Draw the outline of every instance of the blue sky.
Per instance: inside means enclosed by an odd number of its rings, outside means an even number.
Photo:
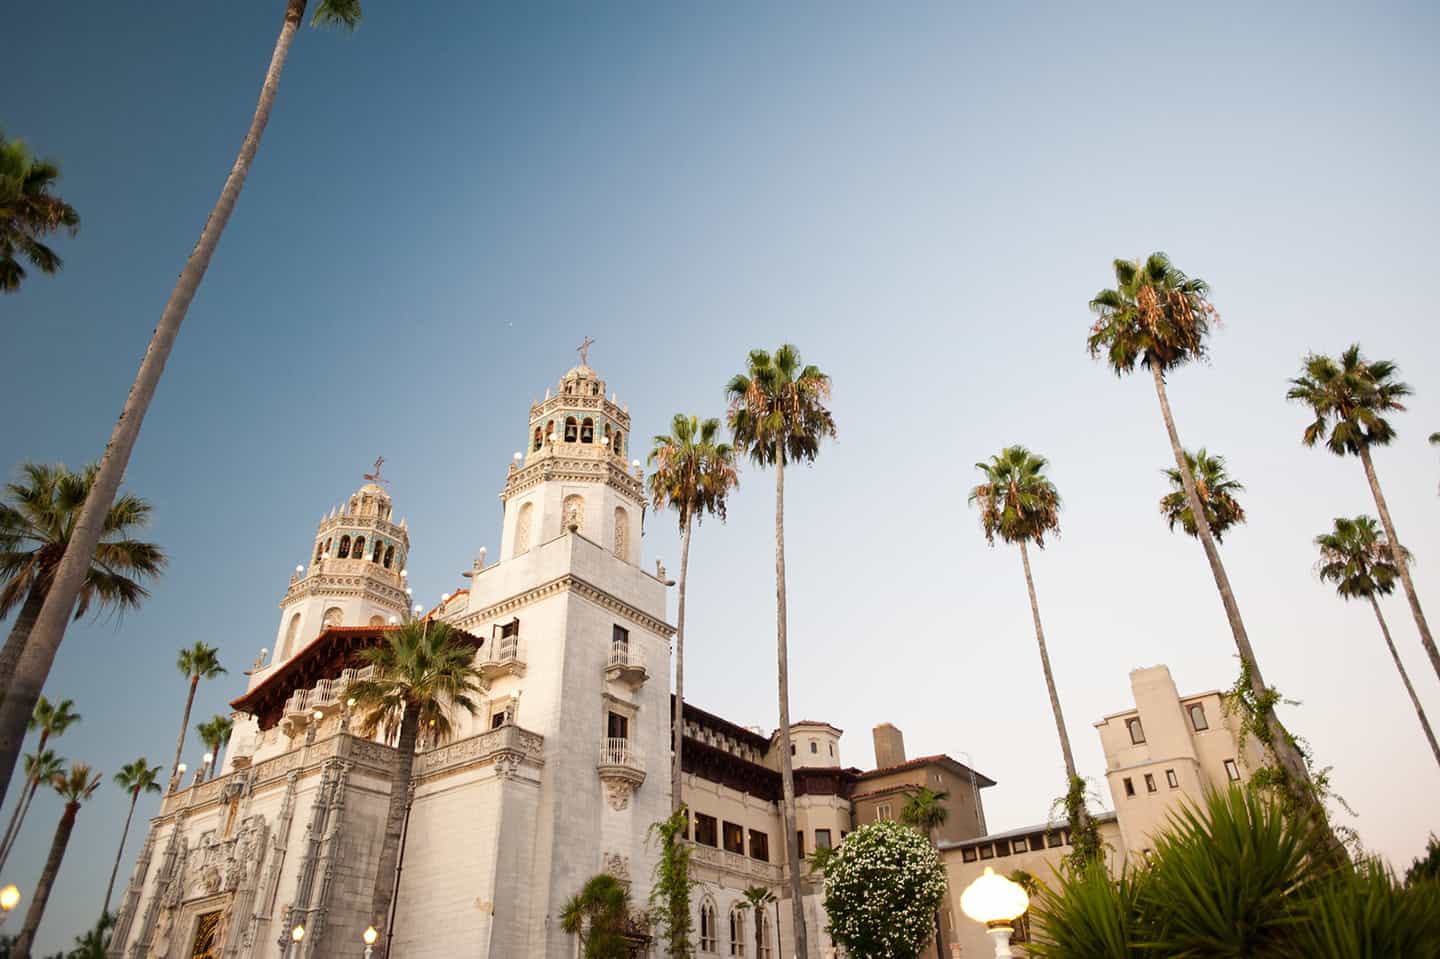
[[[1439,247],[1437,15],[1427,4],[1324,10],[1315,5],[1031,5],[1022,11],[965,5],[516,5],[371,3],[355,36],[308,31],[297,39],[260,157],[174,354],[128,473],[128,488],[156,503],[154,533],[174,562],[142,612],[71,629],[48,692],[75,698],[87,720],[57,747],[108,772],[140,753],[168,762],[185,693],[173,653],[197,639],[218,645],[232,676],[202,687],[197,718],[222,710],[277,627],[277,604],[321,514],[351,491],[378,453],[414,536],[411,579],[428,600],[456,587],[476,548],[498,546],[499,492],[511,453],[523,446],[527,405],[572,364],[581,337],[596,338],[591,361],[631,410],[637,439],[663,430],[674,411],[721,415],[723,385],[751,348],[790,341],[833,376],[840,437],[812,467],[787,474],[793,714],[843,726],[846,763],[869,764],[871,725],[895,721],[913,752],[964,752],[1000,784],[985,796],[992,827],[1041,821],[1063,780],[1015,551],[986,547],[966,498],[977,460],[1018,441],[1048,456],[1065,501],[1063,536],[1034,561],[1051,654],[1082,773],[1104,777],[1094,719],[1129,704],[1128,670],[1166,662],[1184,692],[1229,685],[1234,651],[1199,546],[1168,532],[1156,513],[1169,451],[1148,381],[1117,379],[1085,356],[1086,300],[1110,280],[1110,259],[1162,249],[1211,283],[1223,317],[1211,364],[1176,373],[1171,390],[1183,440],[1222,453],[1248,489],[1249,526],[1227,538],[1223,551],[1267,678],[1305,706],[1287,713],[1356,810],[1361,838],[1402,866],[1424,846],[1440,779],[1367,609],[1347,607],[1314,579],[1311,540],[1335,515],[1374,511],[1359,465],[1299,446],[1305,415],[1282,398],[1303,353],[1361,342],[1369,354],[1395,358],[1417,394],[1377,467],[1435,617],[1440,455],[1423,440],[1440,425],[1440,367],[1428,281]],[[63,164],[63,195],[82,212],[80,237],[58,242],[68,266],[0,302],[1,465],[98,457],[164,301],[243,137],[284,5],[30,5],[6,19],[15,37],[0,123]],[[726,525],[706,523],[694,541],[687,690],[696,703],[745,724],[774,724],[772,476],[748,469]],[[84,811],[40,943],[63,946],[98,910],[126,803],[111,784]],[[32,889],[60,807],[40,798],[5,879]],[[1401,600],[1385,608],[1424,702],[1440,712],[1440,689]],[[643,551],[678,565],[674,524],[652,516]]]

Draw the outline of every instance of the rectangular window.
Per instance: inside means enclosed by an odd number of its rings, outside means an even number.
[[[1132,778],[1127,777],[1123,779],[1123,784],[1126,797],[1134,797],[1136,794]]]
[[[999,840],[995,842],[995,855],[998,857],[1008,856],[1011,852],[1008,840]]]
[[[684,827],[682,833],[682,837],[688,841],[691,837],[691,815],[686,811],[684,818]]]
[[[518,636],[520,624],[517,616],[511,621],[500,626],[500,637],[503,638]]]
[[[1152,793],[1157,792],[1157,786],[1153,774],[1144,774],[1144,780],[1147,792]]]
[[[832,847],[831,830],[827,829],[817,829],[815,836],[815,845],[816,849],[828,849]]]
[[[1227,777],[1231,782],[1239,782],[1241,778],[1236,762],[1232,759],[1225,759],[1224,766]]]
[[[615,624],[612,629],[612,642],[628,644],[629,636],[628,629]]]
[[[769,862],[768,845],[768,834],[753,829],[749,831],[750,857],[761,862]]]
[[[818,745],[816,741],[812,740],[809,743],[810,747],[810,751],[813,755],[818,753]]]
[[[1146,742],[1144,731],[1139,718],[1129,718],[1126,722],[1132,744],[1142,744]]]
[[[984,844],[979,847],[980,860],[986,860],[994,858],[995,853],[994,848],[991,844]]]
[[[615,712],[608,712],[607,734],[610,739],[628,739],[628,717]]]
[[[796,834],[798,854],[802,858],[804,858],[806,854],[805,849],[805,839],[803,831],[797,831]]]
[[[718,823],[715,817],[697,813],[695,817],[695,841],[699,844],[714,847],[718,847]]]
[[[490,723],[490,729],[497,729],[505,724],[507,716],[505,708],[497,709],[492,715]]]
[[[967,847],[962,849],[962,861],[968,863],[976,861],[978,857],[977,850],[973,847]]]
[[[875,821],[888,820],[893,819],[892,806],[888,803],[881,803],[877,805],[875,813]]]
[[[1197,703],[1188,705],[1188,711],[1192,725],[1195,731],[1204,731],[1208,729],[1208,722],[1205,715],[1203,705]]]
[[[1063,845],[1063,837],[1060,831],[1056,830],[1048,834],[1048,846],[1051,848],[1056,848]]]
[[[728,822],[723,822],[723,833],[724,849],[728,852],[744,855],[744,831],[742,826]]]
[[[1180,787],[1179,786],[1178,778],[1176,772],[1172,769],[1168,769],[1166,772],[1167,785],[1172,789]]]
[[[1027,841],[1023,836],[1012,840],[1012,852],[1019,854],[1028,850]]]

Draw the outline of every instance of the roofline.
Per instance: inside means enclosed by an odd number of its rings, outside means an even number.
[[[980,788],[997,785],[996,781],[948,755],[943,753],[919,757],[895,764],[866,771],[859,776],[859,780],[872,779],[927,765],[939,765],[953,772],[958,768],[966,779],[971,779]]]
[[[1224,691],[1217,689],[1213,689],[1202,692],[1177,696],[1179,702],[1184,703],[1188,701],[1213,696],[1219,697],[1223,700],[1225,695]],[[1107,723],[1111,720],[1139,712],[1138,707],[1133,706],[1128,709],[1102,715],[1101,719],[1094,722],[1092,726],[1097,728]]]

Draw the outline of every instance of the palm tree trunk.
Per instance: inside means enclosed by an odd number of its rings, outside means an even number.
[[[134,812],[138,799],[139,787],[134,787],[132,791],[132,798],[123,830],[121,840],[109,880],[102,910],[102,918],[108,914],[108,907],[112,896],[114,883],[117,877]]]
[[[7,833],[3,846],[0,846],[0,871],[2,871],[7,863],[30,807],[40,784],[38,780],[30,779],[18,805],[14,819],[14,828],[12,832]]]
[[[31,949],[68,844],[80,806],[79,802],[73,801],[66,804],[55,834],[49,854],[26,915],[23,928],[13,947],[10,959],[30,959]]]
[[[783,798],[783,816],[794,934],[795,956],[804,958],[809,956],[807,932],[804,915],[800,869],[801,864],[796,827],[795,797],[790,747],[790,730],[788,688],[787,609],[785,570],[783,510],[784,498],[784,451],[782,443],[776,440],[776,566],[778,683],[779,703],[779,743]]]
[[[396,891],[396,874],[409,799],[409,795],[419,723],[419,709],[408,703],[402,717],[396,749],[395,765],[391,783],[384,838],[379,859],[372,902],[371,922],[377,930],[384,930],[387,942],[386,957],[393,930],[388,928],[389,908]]]
[[[169,780],[174,781],[178,771],[188,730],[188,725],[199,680],[199,674],[192,674],[181,726],[180,734],[177,743],[177,747]]]
[[[1025,541],[1021,539],[1019,545],[1042,668],[1062,750],[1067,780],[1066,791],[1078,776],[1051,666],[1038,607],[1038,603]]]
[[[1376,599],[1372,594],[1369,598],[1384,638],[1386,645],[1412,703],[1438,765],[1440,765],[1440,745],[1426,715],[1392,639],[1386,622]]]
[[[1259,704],[1269,702],[1268,691],[1225,570],[1222,563],[1174,422],[1160,365],[1151,363],[1151,370],[1164,422],[1189,506],[1195,521],[1197,531],[1219,593],[1238,653],[1248,672],[1252,692]],[[1343,847],[1336,838],[1320,799],[1316,796],[1306,763],[1296,744],[1271,707],[1265,707],[1262,718],[1267,728],[1270,750],[1285,777],[1285,786],[1297,810],[1304,814],[1316,828],[1324,843],[1326,856],[1332,867],[1348,864],[1348,857]]]
[[[28,591],[24,602],[0,652],[0,702],[8,692],[21,656],[45,602],[47,590],[41,586],[46,573],[42,572]]]
[[[4,701],[0,706],[0,800],[5,796],[19,758],[25,727],[64,637],[66,624],[75,604],[147,412],[185,316],[205,274],[241,192],[274,105],[283,66],[305,10],[306,0],[288,0],[282,25],[249,129],[220,195],[170,295],[101,461],[92,487],[82,509]]]
[[[675,695],[672,736],[673,740],[672,757],[672,813],[678,811],[683,806],[681,785],[682,769],[682,747],[684,728],[683,715],[684,643],[688,557],[691,539],[692,517],[687,507],[682,534],[681,557],[678,589],[676,639]]]
[[[1421,641],[1436,673],[1440,677],[1440,652],[1437,648],[1422,610],[1404,554],[1376,474],[1368,447],[1361,447],[1360,456],[1365,473],[1392,551],[1394,562],[1400,573],[1402,584],[1420,635]]]

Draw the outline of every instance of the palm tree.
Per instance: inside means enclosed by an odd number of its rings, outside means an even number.
[[[726,389],[729,406],[728,419],[736,447],[747,452],[756,465],[776,468],[776,569],[779,724],[778,735],[782,781],[785,840],[797,955],[808,955],[808,939],[803,908],[790,743],[788,688],[787,613],[785,574],[783,509],[784,499],[784,466],[790,462],[814,462],[824,438],[836,436],[834,418],[825,404],[831,393],[831,379],[814,365],[802,365],[799,349],[784,343],[772,355],[760,349],[749,352],[747,372],[733,376]]]
[[[217,714],[207,721],[196,726],[197,733],[212,757],[206,777],[213,778],[220,765],[221,750],[227,745],[235,723],[231,717]]]
[[[75,947],[64,955],[64,959],[106,959],[113,933],[113,928],[118,916],[105,912],[97,921],[95,926],[75,938]]]
[[[52,750],[47,749],[26,755],[24,759],[24,770],[28,785],[22,793],[11,820],[11,831],[6,834],[6,841],[0,852],[0,870],[6,864],[40,783],[47,782],[64,767],[65,759],[59,756]]]
[[[1068,789],[1079,779],[1048,654],[1028,553],[1030,541],[1043,550],[1047,534],[1059,535],[1060,498],[1055,486],[1045,474],[1048,460],[1018,445],[1003,449],[989,461],[975,464],[984,476],[984,482],[972,489],[968,500],[979,508],[986,540],[993,546],[997,535],[1004,541],[1018,545],[1026,582],[1043,673],[1060,742]],[[1082,804],[1076,812],[1077,820],[1070,825],[1074,831],[1085,827],[1086,813]]]
[[[21,467],[22,480],[5,486],[5,501],[0,502],[0,620],[18,606],[19,612],[0,654],[0,696],[9,688],[17,665],[51,587],[57,566],[72,536],[80,512],[98,470],[93,464],[76,473],[62,466],[27,463]],[[86,572],[75,615],[79,619],[95,604],[98,610],[124,611],[138,607],[149,594],[140,581],[159,575],[168,560],[158,545],[130,538],[134,532],[148,524],[152,508],[146,500],[126,493],[113,502],[106,516],[100,541],[93,547],[91,564]]]
[[[90,557],[104,533],[104,522],[117,493],[145,417],[176,338],[242,190],[272,110],[286,57],[305,12],[308,0],[287,0],[282,25],[250,125],[220,194],[166,304],[106,448],[91,492],[76,524],[72,543],[55,574],[54,584],[32,632],[33,643],[28,648],[6,701],[0,704],[0,797],[5,796],[21,747],[24,722],[43,687],[64,636],[66,621],[83,586]],[[318,0],[311,23],[355,28],[361,19],[361,0]]]
[[[754,925],[755,933],[756,959],[761,959],[764,955],[764,942],[762,922],[762,916],[767,906],[777,901],[775,895],[767,888],[763,886],[750,886],[743,890],[741,900],[735,904],[738,908],[751,910],[755,918]]]
[[[657,435],[647,461],[656,468],[649,478],[652,501],[656,509],[673,508],[678,514],[682,537],[677,609],[675,653],[675,693],[672,740],[672,812],[681,808],[681,759],[683,732],[684,637],[689,554],[692,521],[701,522],[706,514],[713,514],[725,521],[727,495],[739,481],[733,448],[717,439],[722,424],[715,418],[699,421],[697,417],[675,414],[670,435]]]
[[[54,274],[63,266],[62,258],[40,240],[44,237],[63,228],[74,236],[80,227],[79,217],[73,207],[51,192],[60,175],[59,167],[51,160],[35,160],[24,140],[9,140],[0,130],[0,293],[16,293],[27,274],[19,261],[22,256],[43,273]]]
[[[1167,373],[1190,362],[1203,360],[1208,352],[1207,337],[1218,314],[1209,298],[1209,286],[1204,280],[1187,276],[1159,251],[1142,261],[1114,260],[1116,288],[1101,290],[1088,304],[1096,317],[1086,341],[1091,357],[1102,357],[1117,376],[1132,372],[1138,364],[1150,370],[1173,455],[1196,526],[1196,532],[1210,567],[1254,700],[1261,704],[1266,737],[1291,801],[1325,831],[1329,856],[1337,865],[1346,857],[1342,845],[1335,839],[1301,751],[1275,713],[1269,688],[1265,683],[1199,496],[1195,479],[1186,460],[1170,406],[1165,380]]]
[[[563,908],[560,919],[562,931],[577,936],[581,946],[583,959],[626,959],[630,952],[626,937],[629,915],[629,897],[625,885],[611,875],[602,873],[591,878],[577,895],[572,897]]]
[[[443,622],[412,620],[387,633],[382,644],[361,653],[368,664],[375,667],[373,678],[351,684],[348,694],[355,699],[363,736],[373,737],[383,729],[398,728],[397,755],[391,782],[385,834],[378,865],[372,903],[372,924],[379,930],[386,930],[397,878],[396,874],[407,811],[418,731],[424,725],[433,742],[443,742],[452,735],[451,712],[458,707],[473,716],[478,709],[474,696],[481,691],[480,675],[474,664],[475,647]]]
[[[1396,435],[1385,414],[1406,410],[1400,400],[1411,393],[1410,387],[1396,378],[1398,371],[1394,362],[1366,360],[1357,344],[1350,345],[1337,360],[1321,354],[1307,354],[1301,375],[1292,380],[1286,398],[1307,404],[1316,416],[1301,436],[1306,447],[1322,441],[1335,456],[1356,455],[1360,459],[1391,549],[1404,553],[1372,462],[1371,447],[1387,446]],[[1438,676],[1440,676],[1440,658],[1406,562],[1395,563],[1424,647]]]
[[[945,804],[949,797],[948,791],[935,791],[922,786],[909,794],[900,816],[902,822],[924,833],[934,847],[935,843],[935,831],[948,820],[948,809]],[[937,957],[944,959],[944,946],[942,940],[942,924],[941,915],[938,910],[934,916],[934,935]]]
[[[37,884],[26,915],[24,925],[14,947],[13,959],[30,959],[30,952],[50,894],[59,871],[81,804],[91,797],[101,782],[101,774],[83,763],[74,763],[68,773],[57,774],[51,781],[52,786],[66,802],[41,876]]]
[[[109,906],[119,866],[121,862],[133,815],[139,796],[143,793],[160,793],[162,789],[158,779],[162,766],[149,766],[148,761],[145,757],[140,757],[122,768],[113,778],[114,783],[130,794],[130,801],[121,840],[107,888],[101,917],[109,914]]]
[[[1245,512],[1234,495],[1245,490],[1245,486],[1228,475],[1223,457],[1209,454],[1203,447],[1193,454],[1186,450],[1184,455],[1195,482],[1197,495],[1203,505],[1207,522],[1217,543],[1223,541],[1223,534],[1232,527],[1246,521]],[[1164,472],[1171,485],[1171,491],[1160,500],[1160,512],[1165,517],[1172,533],[1179,524],[1190,537],[1198,537],[1198,530],[1188,503],[1180,470],[1168,467]]]
[[[1314,538],[1321,556],[1316,568],[1322,581],[1334,583],[1338,594],[1344,599],[1363,599],[1369,602],[1374,612],[1386,645],[1413,705],[1436,760],[1440,765],[1440,746],[1392,640],[1387,624],[1378,603],[1378,597],[1392,593],[1399,573],[1395,556],[1408,563],[1411,557],[1403,547],[1394,551],[1372,517],[1361,515],[1353,518],[1336,517],[1332,530]]]
[[[50,756],[54,765],[64,762],[45,749],[50,739],[62,735],[82,718],[73,708],[73,700],[67,699],[52,705],[45,696],[40,696],[27,728],[40,733],[34,755],[26,757],[26,789],[17,805],[0,845],[0,870],[4,866],[33,797],[41,782],[47,782],[56,769],[38,761],[37,757]]]
[[[203,679],[214,679],[228,671],[219,664],[218,649],[197,641],[192,647],[180,649],[176,663],[178,671],[190,681],[176,751],[170,775],[171,782],[176,777],[184,746],[191,712],[199,681]]]

